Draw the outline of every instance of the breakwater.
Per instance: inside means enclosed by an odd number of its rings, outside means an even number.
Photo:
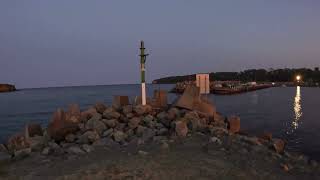
[[[291,154],[285,150],[285,141],[275,138],[270,134],[265,134],[260,137],[245,135],[240,131],[240,118],[232,116],[226,118],[219,113],[209,116],[198,111],[172,106],[171,107],[155,108],[151,106],[131,105],[117,106],[119,107],[109,106],[99,103],[82,112],[77,105],[71,105],[67,111],[60,109],[55,112],[47,128],[42,128],[38,125],[29,125],[22,131],[20,135],[13,136],[4,147],[11,154],[9,158],[19,159],[26,156],[33,156],[38,153],[38,154],[47,158],[57,156],[61,157],[82,156],[89,153],[93,153],[100,147],[123,148],[158,142],[158,147],[166,149],[169,148],[181,140],[200,135],[208,139],[207,143],[203,145],[202,150],[210,152],[231,152],[249,158],[249,156],[258,158],[271,158],[279,164],[275,168],[281,169],[285,172],[298,170],[297,173],[307,173],[307,171],[317,171],[317,162],[309,160],[304,156]],[[140,150],[137,153],[144,156],[149,152]]]

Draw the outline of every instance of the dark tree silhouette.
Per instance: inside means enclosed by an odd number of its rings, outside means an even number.
[[[235,80],[243,82],[248,82],[252,81],[261,82],[290,82],[294,81],[297,75],[301,75],[304,82],[313,83],[320,83],[320,72],[317,66],[314,70],[306,68],[292,69],[284,68],[286,69],[271,69],[267,70],[263,69],[251,69],[240,72],[214,72],[210,73],[210,79],[220,81],[226,81]],[[195,80],[195,74],[191,75],[179,76],[174,76],[157,79],[152,82],[155,83],[164,84],[168,84],[175,83],[185,81],[191,81]]]

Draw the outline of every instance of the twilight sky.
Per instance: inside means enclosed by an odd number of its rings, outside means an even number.
[[[0,0],[0,83],[13,83],[19,88],[62,86],[138,83],[140,78],[139,69],[139,41],[143,39],[150,55],[147,59],[147,81],[164,76],[189,74],[199,72],[226,71],[239,71],[249,68],[315,67],[320,65],[320,0],[314,0],[193,0],[163,0],[159,1],[147,0],[49,0],[30,0],[26,1],[12,0]]]

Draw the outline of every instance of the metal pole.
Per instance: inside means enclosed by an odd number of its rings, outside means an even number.
[[[142,101],[142,105],[146,105],[146,92],[145,75],[145,68],[146,56],[148,56],[148,54],[145,54],[144,42],[142,41],[141,40],[140,49],[140,60],[141,68],[140,66],[141,70],[141,91]]]

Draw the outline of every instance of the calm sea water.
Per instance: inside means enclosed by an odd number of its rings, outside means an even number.
[[[320,88],[289,87],[287,88],[277,87],[238,95],[228,96],[218,96],[212,95],[208,96],[215,102],[218,111],[226,115],[239,115],[241,118],[241,128],[251,134],[258,135],[264,132],[272,132],[274,137],[284,138],[289,142],[288,147],[291,151],[302,152],[315,159],[320,160],[320,140],[320,134],[318,131],[320,128],[320,120],[318,112],[320,105]],[[38,122],[45,126],[51,118],[53,111],[60,107],[65,108],[72,103],[78,103],[82,109],[87,108],[97,102],[103,102],[107,104],[112,104],[113,95],[127,95],[133,98],[140,93],[140,85],[110,85],[108,86],[66,87],[60,88],[25,89],[17,92],[0,94],[0,141],[4,141],[8,136],[21,130],[26,123],[31,122]],[[148,94],[152,95],[153,90],[161,88],[168,90],[172,88],[172,85],[148,85]],[[177,96],[171,93],[169,96],[170,102]]]

